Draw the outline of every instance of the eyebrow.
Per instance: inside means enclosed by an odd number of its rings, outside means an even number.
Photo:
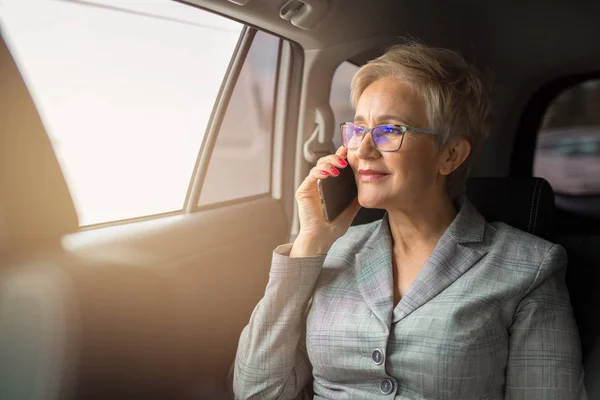
[[[385,114],[387,115],[382,115],[377,118],[376,120],[377,122],[386,121],[398,121],[402,123],[400,124],[405,124],[409,126],[413,126],[413,125],[410,121],[405,118],[399,117],[400,116],[391,115]],[[356,122],[364,122],[367,120],[362,116],[357,114],[354,118],[355,123]]]

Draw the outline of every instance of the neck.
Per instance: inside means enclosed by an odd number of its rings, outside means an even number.
[[[424,201],[412,204],[407,207],[400,208],[388,209],[388,214],[390,229],[393,241],[393,248],[395,253],[410,254],[417,251],[433,249],[447,228],[452,222],[456,215],[457,211],[449,198],[445,196],[433,196]]]

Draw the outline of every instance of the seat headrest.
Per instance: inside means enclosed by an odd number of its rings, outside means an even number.
[[[545,179],[539,178],[481,177],[469,179],[467,183],[467,196],[483,216],[489,221],[498,221],[506,223],[521,230],[538,236],[547,238],[553,230],[553,223],[555,210],[554,193],[551,186]]]
[[[78,227],[78,218],[69,192],[58,162],[37,110],[21,75],[0,32],[0,253],[29,251],[42,246],[56,245],[64,234],[76,231]]]
[[[552,226],[555,208],[553,191],[549,183],[541,178],[482,177],[468,179],[466,190],[467,197],[488,222],[500,221],[519,229],[541,237],[547,237],[552,230]],[[370,222],[383,217],[384,210],[362,208],[352,224],[358,225]]]

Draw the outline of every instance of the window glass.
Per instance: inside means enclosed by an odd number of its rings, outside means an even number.
[[[591,80],[567,89],[557,97],[547,110],[538,137],[534,165],[534,175],[543,177],[549,181],[556,193],[570,195],[600,195],[600,80]]]
[[[169,0],[126,2],[114,0],[60,1],[36,0],[2,0],[1,15],[2,30],[39,110],[66,178],[82,225],[100,223],[181,210],[184,202],[200,146],[211,112],[243,25],[219,16]]]
[[[219,132],[200,194],[199,205],[204,205],[262,194],[270,193],[273,125],[273,119],[280,38],[263,32],[257,32],[243,65],[234,89]]]
[[[336,70],[333,76],[330,97],[330,104],[333,110],[335,121],[333,138],[333,142],[336,149],[343,144],[340,131],[340,125],[345,122],[350,122],[354,120],[354,110],[350,102],[351,81],[356,72],[358,71],[359,67],[345,60]]]

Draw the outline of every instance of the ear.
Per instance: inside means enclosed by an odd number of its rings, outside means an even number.
[[[446,176],[449,175],[462,165],[469,155],[471,151],[471,146],[466,139],[458,139],[452,141],[445,146],[441,153],[439,173]]]

